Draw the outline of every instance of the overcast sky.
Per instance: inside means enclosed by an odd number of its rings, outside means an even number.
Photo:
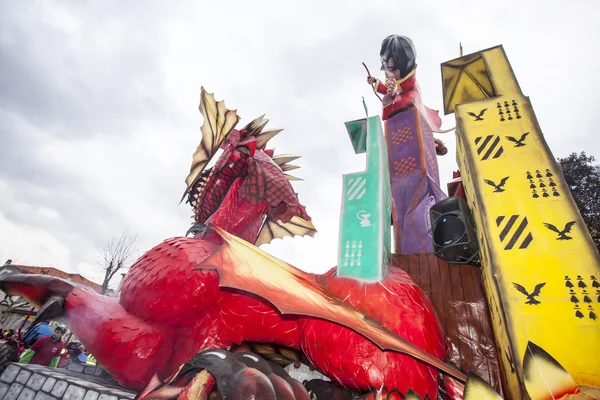
[[[598,62],[600,1],[586,1],[398,1],[201,1],[28,1],[0,0],[0,263],[9,258],[21,264],[52,266],[102,282],[97,249],[109,238],[126,230],[138,235],[139,255],[167,238],[184,234],[190,225],[190,206],[178,203],[194,151],[200,139],[199,89],[202,84],[242,117],[241,125],[266,112],[271,126],[286,129],[271,142],[277,153],[301,154],[297,175],[306,180],[294,185],[319,231],[315,238],[278,239],[264,249],[305,270],[321,272],[336,264],[342,175],[364,168],[364,156],[354,156],[343,122],[365,116],[360,99],[364,96],[372,113],[380,113],[380,104],[369,88],[361,62],[365,61],[373,73],[378,72],[380,42],[391,32],[411,36],[417,48],[418,77],[426,105],[442,109],[440,63],[458,57],[458,44],[462,41],[465,54],[503,44],[525,95],[529,95],[547,141],[557,158],[582,150],[600,158],[596,116],[600,108]],[[451,151],[439,161],[444,188],[456,166],[454,133],[440,135]],[[446,127],[454,126],[452,114],[443,118]]]

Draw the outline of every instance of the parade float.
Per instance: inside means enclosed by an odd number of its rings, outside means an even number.
[[[276,238],[313,235],[317,232],[291,183],[294,156],[275,155],[268,142],[281,131],[267,129],[267,120],[260,116],[238,129],[239,115],[209,93],[201,89],[202,139],[195,152],[183,197],[193,208],[194,223],[185,236],[165,240],[138,259],[122,282],[120,299],[105,297],[70,282],[46,276],[23,275],[7,267],[0,271],[0,288],[8,294],[21,294],[40,308],[36,320],[62,317],[102,366],[122,387],[139,391],[137,398],[326,399],[343,398],[390,399],[600,398],[600,328],[596,313],[600,303],[600,258],[537,123],[530,101],[522,94],[502,47],[488,49],[442,64],[445,113],[456,113],[457,161],[461,172],[450,193],[461,195],[447,198],[440,186],[437,156],[448,152],[433,132],[443,133],[439,116],[422,103],[416,78],[416,51],[410,39],[394,34],[383,41],[380,55],[385,82],[369,75],[368,81],[382,98],[383,116],[372,116],[345,123],[355,153],[366,153],[366,170],[344,175],[337,267],[321,275],[305,273],[258,248]],[[304,363],[330,379],[305,382],[303,387],[281,367]]]

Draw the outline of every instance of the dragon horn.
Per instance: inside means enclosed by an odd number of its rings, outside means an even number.
[[[280,166],[283,172],[288,171],[294,170],[300,168],[300,166],[289,164],[285,164],[281,166]]]
[[[283,165],[300,158],[300,156],[290,155],[279,155],[272,158],[275,163],[281,167]]]
[[[292,170],[300,168],[300,166],[289,164],[288,163],[292,161],[300,158],[300,156],[290,155],[279,155],[272,158],[275,163],[281,168],[283,172]],[[302,181],[303,179],[284,173],[284,176],[290,181]]]
[[[248,124],[242,129],[246,131],[245,136],[256,136],[260,134],[269,121],[268,119],[264,119],[265,115],[264,113],[263,115],[257,118]]]
[[[252,132],[260,126],[264,120],[265,114],[262,115],[256,118],[246,125],[243,129],[243,130],[247,130],[248,132]]]
[[[253,136],[257,136],[261,134],[263,129],[267,124],[270,121],[268,120],[264,120],[264,122],[259,126],[256,129],[253,133]]]
[[[278,129],[274,130],[263,132],[256,136],[257,140],[257,148],[261,149],[265,146],[266,146],[267,142],[283,130],[284,129]]]

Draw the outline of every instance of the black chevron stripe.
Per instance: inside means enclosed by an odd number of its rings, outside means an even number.
[[[512,250],[520,242],[517,249],[525,249],[530,245],[533,240],[533,236],[531,232],[528,228],[528,222],[527,217],[516,214],[517,215],[504,216],[502,215],[497,217],[495,221],[498,228],[501,228],[499,235],[500,242],[506,244],[503,250]]]
[[[499,141],[501,141],[500,136],[496,135],[488,135],[484,137],[479,137],[475,138],[475,145],[479,147],[477,147],[477,154],[481,156],[483,154],[481,160],[484,161],[491,158],[494,159],[500,157],[503,153],[503,148]]]

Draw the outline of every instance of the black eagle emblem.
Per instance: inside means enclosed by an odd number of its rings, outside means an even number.
[[[508,179],[509,179],[508,175],[507,177],[502,178],[500,182],[497,184],[494,182],[488,179],[484,179],[484,182],[491,186],[495,188],[493,192],[496,193],[500,193],[505,191],[503,188],[503,187]]]
[[[525,132],[518,140],[515,138],[511,136],[506,136],[507,139],[512,142],[516,144],[515,145],[514,147],[522,147],[526,145],[524,142],[525,139],[529,133],[530,132]]]
[[[541,302],[535,299],[535,297],[539,296],[541,289],[547,284],[544,282],[536,285],[532,293],[530,293],[521,285],[513,282],[513,285],[517,290],[518,291],[523,294],[527,297],[527,302],[526,300],[525,304],[532,305],[537,305],[541,303]]]
[[[544,223],[544,226],[550,230],[557,233],[558,235],[559,236],[555,239],[558,240],[570,240],[573,238],[566,233],[570,233],[572,227],[575,225],[576,221],[571,221],[567,223],[562,231],[557,228],[557,227],[553,225],[548,223]]]
[[[482,118],[484,114],[487,109],[488,108],[486,108],[482,110],[477,114],[476,114],[472,112],[467,112],[467,114],[475,118],[474,121],[483,121],[484,119]]]

